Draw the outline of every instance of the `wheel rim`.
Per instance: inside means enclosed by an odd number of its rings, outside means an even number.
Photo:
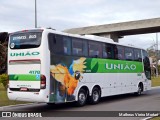
[[[86,98],[85,94],[81,92],[79,95],[79,100],[82,105],[85,101],[86,99]]]
[[[98,101],[99,97],[99,92],[98,91],[94,91],[93,94],[93,101]]]
[[[142,91],[141,87],[139,85],[138,90],[138,94],[140,95]]]

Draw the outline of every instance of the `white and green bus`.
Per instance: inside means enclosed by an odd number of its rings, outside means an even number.
[[[130,93],[135,93],[139,95],[145,91],[150,90],[151,86],[151,75],[150,64],[147,52],[143,49],[131,46],[122,45],[114,42],[110,39],[84,35],[74,35],[66,33],[60,32],[50,29],[32,29],[30,30],[25,30],[13,33],[11,33],[9,38],[8,53],[8,73],[9,77],[8,92],[8,96],[10,100],[25,101],[35,102],[58,103],[76,101],[77,104],[81,106],[85,105],[86,101],[89,100],[93,104],[98,103],[101,97],[123,94]]]

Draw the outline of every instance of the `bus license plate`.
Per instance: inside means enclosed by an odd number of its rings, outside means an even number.
[[[20,88],[20,91],[27,91],[29,89],[25,88]]]

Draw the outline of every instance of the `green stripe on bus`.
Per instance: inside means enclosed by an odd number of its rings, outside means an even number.
[[[24,74],[12,74],[10,75],[9,76],[9,80],[14,81],[39,81],[40,79],[40,75],[36,75]]]
[[[106,59],[92,58],[88,58],[84,61],[86,62],[85,64],[86,68],[85,69],[85,73],[142,73],[143,71],[143,66],[142,62],[130,61],[116,60]]]

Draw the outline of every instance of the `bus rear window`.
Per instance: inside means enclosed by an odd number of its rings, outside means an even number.
[[[22,33],[14,34],[10,36],[10,48],[13,49],[22,49],[35,48],[39,47],[41,43],[42,32],[28,32],[26,33]]]

